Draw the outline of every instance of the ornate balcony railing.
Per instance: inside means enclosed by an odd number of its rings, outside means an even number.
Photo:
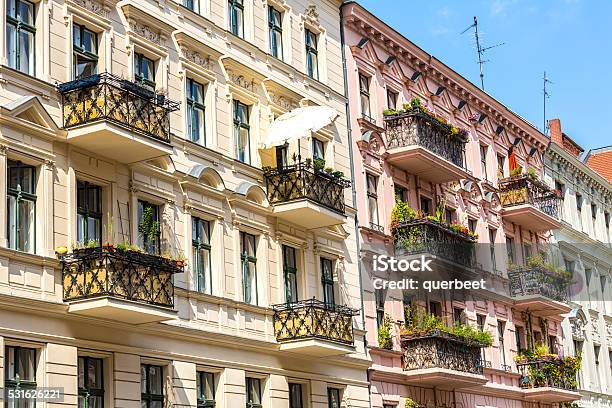
[[[133,251],[120,251],[111,247],[92,248],[78,249],[69,254],[61,256],[63,289],[63,298],[65,302],[103,297],[111,297],[165,307],[173,308],[173,301],[174,287],[172,280],[172,275],[183,271],[177,262],[154,255]]]
[[[562,389],[574,392],[577,388],[577,383],[576,376],[568,372],[567,368],[563,367],[563,360],[538,360],[526,362],[517,363],[517,369],[520,375],[519,383],[520,387],[525,389],[549,387]]]
[[[268,198],[271,204],[278,204],[300,199],[307,199],[313,201],[341,214],[345,213],[344,189],[350,186],[350,181],[342,178],[338,178],[325,172],[313,169],[312,167],[302,163],[278,168],[271,168],[264,170],[265,181],[268,194]]]
[[[395,256],[422,254],[431,254],[452,262],[468,267],[473,267],[475,262],[475,255],[474,240],[467,235],[462,233],[453,231],[445,225],[424,218],[399,224],[394,228],[395,248]]]
[[[481,352],[482,346],[474,343],[469,343],[459,337],[439,331],[435,331],[425,335],[401,335],[401,343],[403,351],[403,368],[405,371],[435,368],[446,369],[473,374],[483,374],[483,364],[481,360],[482,353]]]
[[[561,302],[568,302],[570,280],[567,278],[540,266],[531,267],[525,266],[508,271],[509,287],[511,297],[532,296],[541,296]]]
[[[122,79],[107,73],[102,73],[59,85],[58,89],[61,95],[63,118],[63,127],[68,128],[99,121],[109,121],[133,131],[149,136],[164,142],[170,142],[170,123],[169,116],[170,112],[178,109],[178,103],[169,100],[163,95],[158,94],[134,82]]]
[[[291,303],[282,304],[273,306],[274,314],[273,318],[276,338],[278,342],[315,338],[327,340],[345,344],[352,345],[354,340],[353,327],[353,316],[358,312],[346,306],[329,304],[313,299]]]
[[[416,109],[396,115],[384,116],[387,149],[406,147],[416,145],[420,146],[426,149],[461,168],[465,168],[465,143],[452,135],[448,126],[445,126],[438,121],[432,118]]]
[[[501,204],[504,208],[527,204],[532,205],[544,213],[554,218],[559,219],[559,198],[556,192],[540,181],[532,178],[527,175],[520,175],[503,179],[499,181],[500,198]]]

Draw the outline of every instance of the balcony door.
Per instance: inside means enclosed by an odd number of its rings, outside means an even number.
[[[293,303],[298,301],[298,294],[297,271],[296,252],[295,248],[289,246],[283,245],[283,262],[285,286],[286,302],[289,303]]]

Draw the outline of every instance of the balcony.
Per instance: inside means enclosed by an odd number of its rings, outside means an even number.
[[[170,112],[178,109],[178,104],[136,83],[119,78],[107,73],[103,73],[59,85],[58,89],[61,95],[63,122],[63,127],[68,130],[67,137],[68,143],[105,157],[111,158],[124,163],[133,163],[173,153],[170,144]]]
[[[527,175],[519,175],[500,180],[499,183],[499,197],[503,208],[502,215],[505,219],[534,232],[556,229],[560,227],[559,214],[559,199],[556,193],[542,182]]]
[[[465,167],[465,142],[456,137],[452,134],[448,125],[443,124],[418,110],[414,109],[397,114],[385,117],[385,128],[388,157],[387,161],[397,167],[437,184],[446,182],[455,181],[469,177],[469,174]]]
[[[340,177],[336,177],[321,170],[316,170],[303,162],[281,168],[269,168],[264,170],[264,175],[269,201],[273,208],[274,215],[287,221],[309,229],[325,227],[345,223],[345,213],[344,189],[350,186],[350,181]]]
[[[172,277],[174,273],[182,272],[182,268],[174,261],[157,256],[130,250],[120,251],[112,247],[77,249],[71,253],[60,257],[62,266],[63,300],[69,304],[68,312],[77,314],[137,324],[168,320],[176,317],[173,300],[174,288]]]
[[[524,391],[524,396],[527,401],[531,401],[548,404],[574,401],[580,399],[580,395],[577,391],[576,374],[570,369],[565,368],[566,365],[562,359],[555,359],[551,360],[537,360],[517,363],[517,369],[520,374],[519,385]]]
[[[533,312],[541,316],[557,315],[569,312],[572,309],[566,304],[568,301],[570,280],[548,269],[544,266],[525,266],[508,271],[510,295],[515,301],[515,305],[517,310]]]
[[[447,263],[456,264],[462,267],[470,268],[474,266],[475,258],[474,240],[465,234],[451,230],[449,226],[425,218],[401,223],[394,228],[395,248],[395,257],[403,256],[426,255],[434,257],[434,264],[438,260]]]
[[[481,350],[483,346],[475,343],[471,343],[459,337],[440,331],[434,331],[424,335],[401,335],[401,342],[403,353],[403,370],[409,384],[423,386],[432,386],[449,389],[463,388],[485,384],[487,380],[483,373],[483,366],[481,362]]]
[[[347,354],[354,351],[353,317],[358,311],[345,306],[328,304],[313,299],[291,303],[273,306],[274,314],[273,320],[276,339],[280,344],[280,349],[302,354],[308,356],[314,356],[321,357]]]

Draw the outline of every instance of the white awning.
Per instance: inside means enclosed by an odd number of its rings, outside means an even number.
[[[268,149],[273,147],[282,145],[290,141],[300,139],[329,125],[335,120],[338,115],[337,111],[331,107],[321,106],[311,106],[298,108],[284,114],[277,118],[273,123],[260,144],[260,149]]]

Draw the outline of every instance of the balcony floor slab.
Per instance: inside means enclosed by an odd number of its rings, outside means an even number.
[[[69,302],[68,312],[81,315],[123,322],[131,324],[140,324],[170,320],[177,318],[177,311],[163,307],[121,299],[106,296]]]
[[[575,391],[565,390],[560,388],[546,387],[540,387],[536,388],[524,389],[524,399],[527,401],[531,401],[543,403],[555,403],[575,401],[580,399],[581,397],[579,393]]]
[[[387,161],[395,166],[432,182],[436,184],[453,181],[457,181],[471,177],[467,170],[456,165],[422,147],[417,145],[390,149],[387,151],[388,156]]]
[[[412,385],[423,385],[435,387],[442,389],[451,389],[471,387],[482,385],[487,383],[487,378],[481,374],[475,374],[442,368],[429,368],[425,369],[420,369],[404,371],[404,375],[406,379],[406,383]]]
[[[560,221],[529,204],[524,204],[508,207],[504,207],[501,213],[503,218],[517,225],[534,232],[545,231],[560,228]]]
[[[275,203],[273,209],[273,214],[278,217],[291,223],[310,229],[333,226],[344,223],[346,219],[345,215],[341,214],[311,200],[307,199],[301,199],[280,203]]]
[[[572,310],[569,305],[541,296],[521,296],[512,298],[515,300],[515,309],[518,311],[528,311],[536,315],[544,317],[556,316],[568,313]]]
[[[291,341],[285,341],[280,344],[280,351],[288,351],[318,358],[343,355],[349,354],[355,351],[355,346],[347,345],[321,339],[316,339],[303,339]]]

